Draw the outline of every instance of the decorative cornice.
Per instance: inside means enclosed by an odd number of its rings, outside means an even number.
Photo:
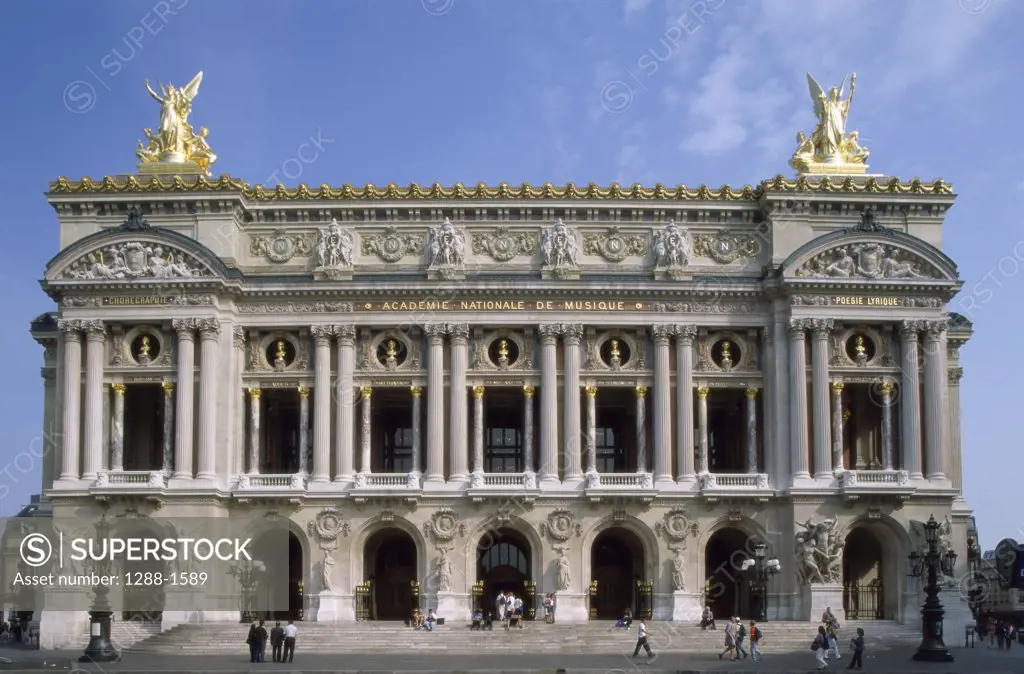
[[[623,200],[726,201],[756,201],[770,192],[822,192],[933,195],[953,195],[952,186],[940,178],[928,183],[916,178],[904,183],[899,179],[806,177],[791,179],[779,175],[754,187],[747,185],[740,188],[678,185],[669,187],[659,183],[650,188],[639,185],[624,187],[614,183],[607,187],[600,187],[592,183],[580,188],[571,182],[559,188],[548,182],[536,188],[526,183],[517,187],[503,183],[492,187],[482,183],[467,187],[459,183],[449,188],[436,183],[426,188],[414,183],[405,188],[392,184],[380,187],[370,184],[360,187],[349,185],[311,187],[303,183],[291,189],[279,184],[273,189],[260,185],[252,185],[223,173],[217,180],[201,176],[192,179],[176,176],[163,179],[155,175],[143,181],[134,176],[119,178],[108,176],[97,182],[86,176],[76,182],[62,176],[50,184],[50,195],[81,194],[137,194],[205,192],[236,193],[247,199],[258,201],[286,201],[477,200]]]

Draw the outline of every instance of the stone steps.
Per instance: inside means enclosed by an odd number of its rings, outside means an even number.
[[[421,652],[473,653],[486,652],[531,654],[547,652],[578,653],[618,653],[635,645],[635,627],[629,630],[615,629],[609,622],[549,625],[542,622],[527,623],[526,628],[507,631],[500,627],[492,631],[471,631],[462,621],[437,627],[433,632],[409,629],[400,623],[380,623],[366,622],[343,624],[299,623],[299,645],[304,652],[321,653],[377,653],[388,652],[398,647],[406,651]],[[159,635],[118,647],[138,652],[168,654],[197,654],[236,653],[246,648],[244,641],[249,627],[238,624],[210,623],[181,625]],[[652,648],[678,652],[709,652],[722,648],[724,631],[704,631],[691,624],[652,621],[648,623]],[[840,646],[843,651],[856,627],[864,627],[869,645],[918,643],[919,632],[889,621],[866,621],[844,624]],[[818,623],[800,622],[764,623],[765,648],[787,650],[804,648],[811,642]]]

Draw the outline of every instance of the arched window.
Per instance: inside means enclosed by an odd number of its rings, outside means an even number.
[[[526,575],[528,571],[527,557],[521,549],[513,543],[501,542],[491,547],[482,554],[480,561],[483,572],[488,573],[499,566],[509,566],[514,568],[520,573]]]

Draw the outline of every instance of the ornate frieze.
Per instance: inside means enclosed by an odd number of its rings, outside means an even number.
[[[524,232],[512,233],[507,226],[500,226],[493,231],[472,232],[472,251],[474,255],[487,255],[499,262],[507,262],[518,256],[532,255],[536,253],[538,246],[538,235]]]
[[[721,264],[729,264],[739,259],[753,259],[759,255],[760,247],[757,240],[751,235],[732,232],[728,230],[722,230],[713,235],[704,234],[696,235],[693,247],[694,255],[710,258]]]
[[[465,260],[466,238],[465,231],[454,226],[446,217],[441,225],[432,229],[429,235],[429,261],[428,274],[447,280],[461,278],[465,272]]]
[[[95,250],[82,256],[72,263],[62,274],[62,279],[89,280],[124,280],[186,278],[201,277],[207,274],[204,266],[190,254],[164,244],[135,241],[114,244],[102,250]]]
[[[647,254],[647,241],[645,237],[638,235],[623,235],[618,227],[612,226],[605,233],[585,236],[583,240],[583,254],[593,256],[599,256],[610,262],[620,262],[629,257],[641,257]]]
[[[541,535],[550,538],[553,543],[564,543],[574,538],[582,535],[582,526],[570,509],[560,508],[549,512],[546,522],[540,524]]]
[[[341,512],[333,508],[325,508],[318,513],[313,520],[308,523],[307,528],[308,532],[322,544],[328,544],[335,543],[339,537],[347,537],[351,532],[351,526],[342,516]]]
[[[854,306],[890,308],[894,307],[911,308],[938,308],[945,305],[945,301],[935,297],[883,297],[867,296],[861,297],[817,295],[795,295],[790,298],[790,306]]]
[[[464,536],[466,529],[466,525],[459,518],[455,511],[450,508],[440,508],[431,515],[429,521],[423,524],[424,533],[432,538],[436,545],[440,545],[451,542],[457,536]]]
[[[700,313],[704,314],[743,313],[749,313],[756,310],[756,306],[746,303],[738,303],[718,301],[716,302],[683,302],[667,303],[659,302],[653,303],[653,311],[661,313]]]
[[[891,245],[887,246],[872,242],[840,246],[815,256],[799,267],[796,272],[797,277],[810,278],[848,278],[853,280],[864,279],[870,280],[881,279],[935,279],[939,277],[939,273],[932,265],[908,251]]]
[[[542,230],[540,245],[542,261],[542,275],[558,278],[573,278],[578,277],[578,259],[581,246],[581,240],[579,232],[574,228],[566,226],[560,218],[553,226]]]
[[[693,252],[693,244],[689,231],[685,226],[677,225],[672,221],[664,228],[654,232],[653,239],[655,270],[655,276],[673,279],[682,278],[685,274],[685,268],[689,265]]]
[[[421,234],[401,233],[397,227],[389,226],[380,234],[373,236],[361,236],[361,253],[366,256],[375,255],[383,261],[393,263],[408,255],[422,255],[424,248],[424,238]]]
[[[655,523],[655,531],[668,540],[670,544],[683,545],[688,538],[697,536],[699,532],[698,524],[688,518],[684,510],[676,508],[665,513],[662,519]]]
[[[353,258],[355,235],[351,229],[341,227],[335,219],[329,226],[318,230],[315,252],[316,266],[313,273],[321,278],[335,279],[344,278],[350,275],[354,263]]]
[[[250,234],[250,254],[255,257],[262,257],[272,263],[279,264],[286,263],[294,257],[307,257],[313,252],[313,237],[307,233],[290,233],[285,229],[276,229],[270,234]]]
[[[317,302],[288,302],[279,304],[266,302],[248,303],[240,303],[236,305],[236,310],[240,313],[273,314],[300,313],[348,313],[353,311],[353,304],[349,302],[338,302],[321,301]]]

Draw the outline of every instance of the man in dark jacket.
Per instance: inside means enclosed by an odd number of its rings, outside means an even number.
[[[256,630],[258,642],[258,662],[265,662],[265,654],[268,637],[268,633],[264,626],[264,621],[260,620]]]
[[[284,631],[279,620],[270,632],[270,640],[272,648],[273,658],[273,662],[282,662],[282,649],[284,637]]]

